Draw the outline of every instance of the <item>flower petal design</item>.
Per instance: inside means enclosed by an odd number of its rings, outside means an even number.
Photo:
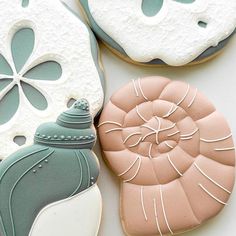
[[[0,80],[0,92],[9,85],[12,81],[12,79],[4,79]]]
[[[50,80],[52,81],[57,80],[61,77],[62,73],[62,68],[60,64],[55,61],[48,61],[43,63],[42,63],[34,67],[25,73],[24,76],[26,78],[36,80]]]
[[[156,15],[161,9],[163,5],[163,0],[143,0],[142,3],[142,8],[143,12],[145,15],[150,17]]]
[[[13,72],[11,67],[3,55],[0,54],[0,74],[9,75],[13,75]]]
[[[46,99],[42,93],[31,85],[25,82],[21,81],[21,85],[25,95],[29,101],[36,109],[40,110],[44,110],[48,107],[48,103]]]
[[[18,73],[20,71],[30,56],[34,48],[35,40],[35,36],[34,31],[30,28],[23,28],[16,32],[12,39],[11,49],[14,62],[16,70]]]
[[[0,101],[0,125],[7,123],[14,115],[16,112],[18,108],[19,104],[19,94],[18,87],[16,84]]]
[[[29,3],[29,0],[22,0],[22,7],[28,7]]]
[[[190,4],[188,3],[192,3],[196,0],[173,0],[180,3]]]

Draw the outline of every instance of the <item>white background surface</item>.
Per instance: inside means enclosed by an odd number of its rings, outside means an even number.
[[[145,77],[145,76],[156,75],[164,76],[174,80],[182,80],[196,87],[210,99],[219,111],[223,113],[231,126],[235,142],[236,134],[236,34],[220,56],[206,63],[201,65],[179,68],[173,68],[169,67],[163,68],[150,68],[142,67],[126,63],[113,54],[101,44],[102,59],[105,71],[106,81],[106,102],[112,94],[112,93],[133,79]],[[99,236],[124,236],[120,222],[119,215],[119,183],[118,179],[107,167],[101,157],[99,145],[97,145],[95,151],[101,163],[101,173],[98,184],[102,193],[103,199],[103,216]],[[229,204],[219,215],[197,229],[182,235],[186,236],[232,236],[236,235],[236,188],[230,199]],[[64,0],[73,10],[78,11],[78,7],[77,0]]]

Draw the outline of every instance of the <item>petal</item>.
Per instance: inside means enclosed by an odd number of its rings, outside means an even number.
[[[34,32],[32,29],[28,28],[23,28],[16,32],[14,36],[13,37],[11,46],[12,54],[15,65],[17,72],[19,72],[22,68],[30,56],[33,50],[35,41],[35,37]]]
[[[143,0],[142,3],[142,7],[143,13],[147,16],[151,17],[156,15],[161,9],[163,5],[163,0]]]
[[[29,0],[22,0],[22,7],[28,7],[29,3]]]
[[[57,80],[61,77],[62,73],[62,68],[60,64],[54,61],[47,61],[45,62],[40,64],[34,67],[24,74],[24,77],[29,79],[38,80],[50,80],[52,81]]]
[[[190,4],[188,3],[192,3],[196,0],[173,0],[180,3]]]
[[[19,92],[18,87],[16,84],[0,101],[0,125],[2,125],[9,121],[14,115],[16,112],[18,108],[19,104]]]
[[[33,106],[37,109],[40,110],[44,110],[48,107],[48,103],[46,99],[43,94],[31,85],[22,81],[21,80],[21,85],[26,97],[32,105]]]
[[[3,55],[0,54],[0,74],[11,75],[13,75],[13,71],[12,71],[11,67]]]
[[[3,79],[1,80],[0,81],[0,92],[13,81],[10,79]]]

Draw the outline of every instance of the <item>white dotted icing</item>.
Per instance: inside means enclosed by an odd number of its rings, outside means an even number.
[[[177,66],[187,64],[195,59],[207,49],[212,46],[217,46],[219,42],[227,38],[234,30],[236,26],[236,0],[197,0],[190,4],[185,4],[177,2],[173,0],[164,0],[162,8],[158,14],[152,17],[145,16],[142,10],[142,0],[88,0],[90,11],[96,22],[101,28],[105,32],[123,48],[129,57],[135,61],[142,62],[148,62],[154,59],[158,58],[170,65]],[[207,23],[206,28],[199,26],[200,21]]]

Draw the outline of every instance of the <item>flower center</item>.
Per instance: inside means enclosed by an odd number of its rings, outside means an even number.
[[[22,79],[22,76],[18,74],[17,74],[15,75],[14,75],[13,79],[15,82],[15,83],[19,84]]]

